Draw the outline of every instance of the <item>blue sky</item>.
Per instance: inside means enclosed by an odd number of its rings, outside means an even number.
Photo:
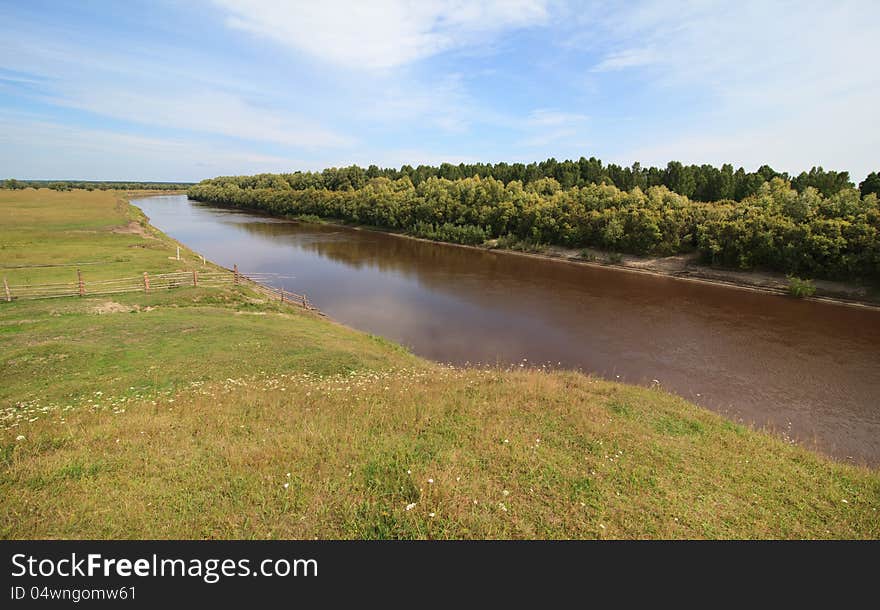
[[[565,2],[556,0],[316,2],[249,0],[23,2],[0,0],[0,177],[192,181],[216,175],[313,169],[351,164],[391,166],[448,161],[525,161],[596,156],[606,161],[663,165],[668,161],[742,165],[751,170],[764,163],[793,173],[814,165],[849,170],[856,181],[880,167],[880,69],[880,2]]]

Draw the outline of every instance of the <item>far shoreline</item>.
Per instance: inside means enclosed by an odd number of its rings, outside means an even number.
[[[675,255],[667,257],[643,257],[627,254],[607,252],[593,248],[567,248],[559,246],[548,246],[545,252],[520,251],[491,245],[494,239],[480,245],[470,245],[427,239],[376,226],[346,223],[338,220],[321,218],[319,223],[289,215],[271,215],[263,210],[205,202],[187,196],[190,200],[221,209],[238,210],[263,217],[307,224],[321,224],[362,231],[370,231],[427,243],[541,259],[552,261],[669,278],[677,280],[732,288],[766,294],[786,297],[797,300],[869,309],[880,310],[880,295],[874,296],[868,287],[835,280],[814,280],[817,294],[807,297],[793,297],[788,293],[786,275],[776,272],[751,270],[745,271],[720,268],[697,264],[695,255]],[[596,257],[620,256],[620,263],[585,259],[579,254],[586,250]],[[149,196],[174,195],[179,193],[157,193]]]

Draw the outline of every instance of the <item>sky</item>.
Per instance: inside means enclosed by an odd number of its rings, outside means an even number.
[[[469,162],[523,162],[596,156],[606,162],[665,166],[667,162],[731,164],[752,170],[765,163],[794,174],[816,165],[850,172],[856,183],[880,167],[880,1],[725,2],[509,0],[501,1],[425,0],[301,1],[263,0],[115,1],[85,0],[66,2],[0,0],[0,178],[192,181],[214,176],[318,169],[352,164],[388,166]]]

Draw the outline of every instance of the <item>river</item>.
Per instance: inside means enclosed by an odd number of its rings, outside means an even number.
[[[565,367],[631,383],[656,384],[737,421],[764,427],[846,461],[880,465],[880,311],[811,301],[599,267],[424,242],[376,232],[288,221],[191,202],[184,196],[159,196],[134,201],[158,228],[222,266],[237,264],[243,272],[270,272],[284,277],[268,282],[308,296],[309,300],[331,317],[350,326],[388,338],[409,347],[416,354],[442,362]]]

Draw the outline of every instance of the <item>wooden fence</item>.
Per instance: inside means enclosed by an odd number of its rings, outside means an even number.
[[[137,292],[149,293],[155,291],[189,287],[220,287],[241,285],[249,287],[271,299],[312,310],[316,310],[309,302],[306,295],[294,293],[281,288],[276,288],[265,283],[280,275],[267,273],[256,273],[248,274],[240,273],[236,264],[233,269],[202,270],[157,274],[142,273],[142,275],[120,278],[87,281],[79,268],[76,269],[76,280],[50,284],[36,284],[10,285],[4,276],[3,283],[4,292],[0,297],[4,301],[74,297],[97,296]]]
[[[268,273],[259,273],[243,274],[238,271],[237,265],[235,265],[232,271],[235,283],[243,283],[249,286],[258,292],[271,299],[276,299],[283,303],[288,303],[301,306],[303,308],[321,313],[309,301],[305,293],[301,294],[294,293],[281,288],[276,288],[265,283],[271,279],[281,277],[276,274]]]

